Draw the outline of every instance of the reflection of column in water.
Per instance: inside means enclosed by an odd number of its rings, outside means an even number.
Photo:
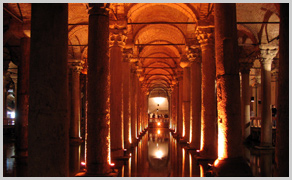
[[[71,145],[69,149],[70,149],[69,157],[70,155],[69,162],[69,168],[70,176],[73,176],[80,171],[80,159],[81,145]]]
[[[182,150],[180,149],[182,149],[180,144],[178,142],[177,145],[177,160],[178,168],[177,166],[178,176],[181,176],[182,174]]]
[[[199,167],[200,165],[200,177],[205,177],[204,174],[204,169],[202,165],[200,163]]]
[[[244,146],[244,156],[242,157],[245,157],[248,163],[249,162],[251,161],[251,156],[250,151],[247,147]],[[249,165],[250,165],[250,164],[249,163]]]
[[[191,152],[189,155],[190,162],[189,160],[190,164],[189,162],[190,166],[190,177],[200,177],[200,166],[198,165],[196,160],[192,158],[194,157],[191,155]]]
[[[251,155],[250,160],[250,167],[252,171],[253,176],[256,176],[257,170],[256,156],[255,155]]]
[[[184,168],[185,168],[184,177],[190,177],[190,170],[189,161],[190,161],[189,157],[189,153],[185,152],[185,149],[182,150],[184,150],[185,158],[184,165],[185,163]]]
[[[260,152],[260,167],[261,171],[260,176],[263,177],[272,177],[272,151],[268,150],[264,150]]]
[[[131,177],[132,174],[131,173],[132,157],[129,158],[128,163],[128,176],[126,177]],[[130,156],[132,155],[130,152]]]
[[[185,177],[185,150],[186,149],[182,148],[182,177]]]

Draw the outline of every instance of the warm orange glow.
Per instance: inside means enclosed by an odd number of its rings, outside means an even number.
[[[84,166],[87,164],[85,162],[81,162],[81,165]]]
[[[159,126],[162,124],[159,122],[156,124]]]
[[[124,174],[125,168],[123,164],[122,169],[122,173],[121,177],[124,177]]]
[[[129,172],[129,177],[131,177],[131,165],[132,161],[131,152],[130,155],[128,166]]]
[[[190,128],[189,141],[191,144],[192,140],[192,118],[190,118]]]
[[[161,159],[163,155],[163,152],[161,150],[157,150],[155,153],[156,158],[157,158]]]
[[[131,130],[131,123],[129,126],[129,140],[128,138],[130,145],[132,143]]]
[[[161,134],[161,131],[159,130],[158,129],[157,134]]]
[[[108,143],[108,155],[107,160],[110,166],[111,164],[111,154],[110,139],[110,121],[108,121],[109,128],[108,133],[107,139]]]
[[[185,150],[186,149],[182,148],[182,177],[184,177],[185,167]]]
[[[182,137],[185,137],[185,118],[183,118],[182,127],[183,125],[183,130]]]
[[[200,177],[204,177],[204,173],[203,166],[202,165],[198,165],[200,166]]]
[[[115,163],[110,163],[111,168],[112,167],[115,166]]]
[[[200,146],[200,150],[201,152],[204,146],[204,125],[202,122],[201,127],[201,141]]]
[[[190,167],[189,171],[190,173],[190,177],[192,177],[192,157],[190,153],[189,154],[189,169]]]
[[[160,97],[155,97],[154,99],[155,103],[160,104],[162,104],[164,102],[166,98]]]
[[[225,135],[226,131],[226,127],[221,123],[219,123],[218,126],[218,158],[219,160],[225,158],[227,158],[227,144],[226,133]]]
[[[214,166],[217,166],[219,162],[219,159],[216,159],[214,162]]]

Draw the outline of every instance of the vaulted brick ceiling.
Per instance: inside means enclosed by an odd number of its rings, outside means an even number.
[[[214,7],[212,3],[137,3],[114,3],[109,5],[110,9],[110,25],[127,26],[127,35],[126,48],[133,47],[133,58],[137,60],[134,65],[141,70],[141,77],[142,86],[150,90],[160,87],[168,91],[176,80],[178,71],[182,70],[179,64],[182,56],[186,53],[186,49],[196,38],[196,31],[197,27],[206,24],[211,26],[214,24],[213,19]],[[256,3],[254,4],[244,3],[237,4],[238,42],[241,47],[245,46],[252,47],[249,52],[257,51],[257,45],[271,43],[278,44],[279,26],[279,9],[277,4],[267,3]],[[71,59],[87,59],[88,27],[88,9],[89,7],[87,3],[69,3],[68,25],[69,34],[68,37],[69,50],[68,57]],[[4,46],[11,46],[8,48],[4,48],[4,59],[13,59],[17,65],[18,49],[11,47],[19,45],[19,39],[21,35],[19,31],[23,25],[29,23],[31,18],[31,9],[30,4],[4,3]],[[276,22],[274,23],[261,23],[259,22]],[[11,14],[16,17],[10,18]]]

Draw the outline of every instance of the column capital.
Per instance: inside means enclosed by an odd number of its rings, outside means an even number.
[[[187,46],[186,49],[186,53],[187,57],[189,60],[190,61],[193,63],[200,63],[202,62],[201,55],[201,49],[199,45],[189,45],[191,46]]]
[[[109,47],[116,46],[124,47],[126,44],[126,40],[127,38],[126,33],[127,35],[127,31],[126,27],[123,27],[116,25],[112,28],[110,28],[109,41]]]
[[[84,62],[85,61],[74,59],[70,59],[69,58],[68,63],[69,68],[75,72],[80,73],[83,68]]]
[[[214,27],[206,26],[208,27],[202,26],[204,27],[198,27],[196,31],[197,37],[198,40],[201,46],[201,47],[207,45],[212,44],[213,46],[214,42]]]
[[[133,49],[131,48],[123,48],[122,57],[123,55],[123,62],[131,62],[131,60],[133,56]]]
[[[259,46],[260,52],[260,60],[261,64],[266,64],[271,65],[273,59],[276,55],[278,51],[278,46],[266,45],[261,45]]]
[[[101,15],[108,16],[109,14],[109,10],[106,6],[106,3],[89,3],[88,12],[89,15]]]

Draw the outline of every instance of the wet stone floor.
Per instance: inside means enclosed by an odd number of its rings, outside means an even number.
[[[195,157],[196,150],[189,150],[186,145],[187,144],[180,143],[175,139],[167,128],[149,128],[147,132],[142,137],[135,147],[127,150],[125,154],[128,158],[123,159],[115,162],[115,165],[112,170],[115,171],[118,177],[201,177],[210,176],[209,170],[213,161],[205,161],[203,160],[197,161]],[[273,177],[274,157],[274,151],[258,150],[251,148],[245,148],[245,156],[254,176],[257,177]],[[25,163],[17,162],[16,161],[14,149],[15,147],[13,138],[4,136],[3,151],[3,176],[5,177],[26,176],[27,165]],[[84,155],[85,148],[83,143],[82,145],[70,145],[70,176],[73,176],[77,173],[83,171],[85,166]]]

